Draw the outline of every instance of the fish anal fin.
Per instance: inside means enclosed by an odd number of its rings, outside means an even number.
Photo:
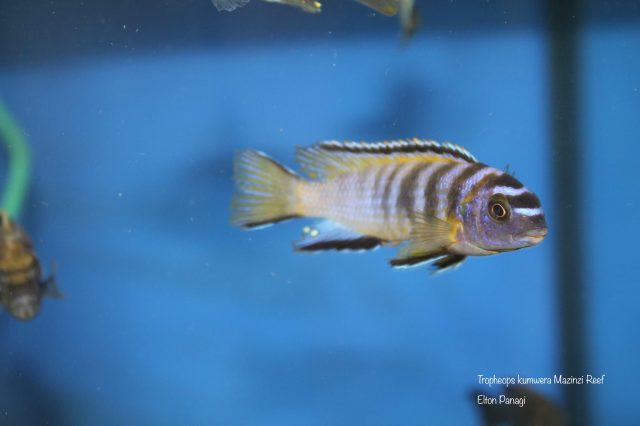
[[[302,239],[294,244],[294,249],[297,251],[306,252],[323,251],[327,250],[350,251],[372,250],[384,242],[379,238],[361,234],[333,222],[329,221],[323,221],[316,225],[304,228],[304,234]]]

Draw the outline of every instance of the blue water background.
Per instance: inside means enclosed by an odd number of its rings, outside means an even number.
[[[64,301],[46,300],[40,317],[25,325],[2,315],[0,324],[0,417],[9,424],[239,424],[310,425],[347,424],[481,424],[471,391],[499,392],[478,383],[478,374],[504,376],[548,376],[561,373],[555,274],[556,217],[548,214],[549,237],[538,247],[497,256],[469,259],[459,270],[431,279],[424,268],[396,271],[387,265],[395,250],[387,248],[364,254],[295,254],[290,247],[308,221],[294,221],[250,233],[228,225],[233,152],[246,148],[260,149],[294,169],[294,147],[326,139],[376,140],[415,137],[457,142],[491,165],[511,168],[528,187],[537,192],[548,212],[555,211],[551,165],[548,40],[543,27],[520,26],[490,31],[422,31],[404,48],[393,31],[346,37],[327,31],[325,37],[273,38],[251,44],[211,43],[182,48],[136,50],[117,45],[112,52],[0,67],[0,93],[27,133],[34,155],[33,183],[23,220],[47,269],[54,260]],[[640,417],[635,385],[640,383],[638,329],[637,209],[640,202],[637,137],[640,130],[640,27],[629,24],[585,27],[580,52],[580,96],[585,198],[580,210],[585,216],[587,292],[574,297],[587,308],[589,374],[606,374],[606,384],[590,387],[594,424],[631,425]],[[267,14],[283,14],[304,22],[323,19],[276,6],[251,4]],[[350,19],[365,19],[373,28],[383,20],[356,6]],[[542,385],[534,389],[561,402],[562,388]],[[220,16],[207,7],[212,23],[244,18],[242,14]]]

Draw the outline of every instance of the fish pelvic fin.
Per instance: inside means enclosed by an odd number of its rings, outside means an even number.
[[[231,223],[247,229],[267,226],[285,220],[302,216],[301,208],[299,206],[298,188],[301,180],[295,173],[273,160],[263,153],[250,150],[246,150],[237,154],[234,163],[234,178],[237,190],[233,198],[231,206]]]
[[[431,264],[431,274],[436,275],[449,270],[455,269],[461,265],[467,256],[463,255],[455,254],[450,254],[440,258]]]
[[[455,227],[448,222],[434,217],[424,215],[422,212],[417,212],[413,215],[412,222],[412,230],[409,239],[409,243],[399,251],[398,256],[390,261],[390,264],[395,267],[403,267],[416,266],[423,263],[434,261],[438,262],[442,259],[446,259],[449,247],[455,243]]]

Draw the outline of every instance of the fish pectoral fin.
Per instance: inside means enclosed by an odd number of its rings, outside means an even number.
[[[400,250],[397,257],[391,260],[390,264],[395,267],[404,267],[415,266],[427,262],[435,261],[448,255],[448,249],[454,242],[454,227],[448,222],[434,217],[426,216],[422,212],[417,212],[412,219],[412,230],[409,239],[409,244]]]
[[[299,251],[308,252],[328,250],[345,250],[354,251],[369,250],[375,248],[384,242],[378,238],[358,233],[331,221],[326,220],[320,222],[313,226],[308,226],[303,229],[303,239],[294,243],[294,250]]]
[[[451,269],[454,269],[460,266],[466,258],[467,256],[455,254],[451,254],[440,258],[431,264],[431,271],[432,275],[435,275]]]

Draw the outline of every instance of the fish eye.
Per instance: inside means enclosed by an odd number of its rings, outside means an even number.
[[[505,221],[509,216],[509,210],[505,201],[492,199],[490,202],[489,207],[489,213],[492,219],[499,222]]]

